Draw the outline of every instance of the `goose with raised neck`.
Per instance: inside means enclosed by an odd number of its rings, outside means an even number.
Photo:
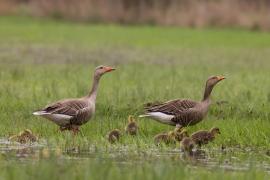
[[[92,85],[91,91],[90,89],[88,96],[87,94],[87,99],[94,102],[96,101],[97,93],[100,80],[101,76],[97,74],[94,74]]]
[[[75,133],[79,132],[79,127],[89,121],[95,112],[95,105],[97,94],[99,82],[102,75],[108,72],[115,70],[114,68],[106,66],[99,66],[95,69],[92,87],[88,95],[84,97],[80,98],[72,99],[64,99],[48,105],[44,108],[40,110],[34,112],[33,115],[40,116],[45,118],[55,123],[59,126],[61,131],[66,130],[71,130]]]
[[[195,101],[187,99],[178,99],[169,101],[162,103],[147,103],[147,106],[145,106],[145,114],[138,116],[141,117],[148,117],[157,121],[161,123],[180,127],[184,127],[196,124],[203,120],[207,113],[210,103],[210,96],[213,89],[216,84],[226,78],[223,76],[212,76],[207,79],[203,96],[203,99],[200,101]]]

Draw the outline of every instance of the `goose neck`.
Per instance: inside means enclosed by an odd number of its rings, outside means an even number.
[[[92,86],[92,87],[88,95],[88,99],[95,102],[96,100],[97,93],[100,79],[100,76],[94,75]]]

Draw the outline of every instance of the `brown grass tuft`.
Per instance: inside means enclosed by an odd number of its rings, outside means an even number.
[[[1,0],[0,5],[0,14],[14,13],[15,9],[20,12],[22,6],[27,9],[25,12],[34,16],[61,18],[73,20],[77,21],[96,22],[123,23],[128,24],[156,24],[169,26],[200,27],[216,26],[219,27],[242,27],[254,30],[270,30],[270,1],[266,0],[182,0]]]

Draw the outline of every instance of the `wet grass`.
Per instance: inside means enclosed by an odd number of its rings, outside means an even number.
[[[136,179],[140,178],[147,179],[163,179],[165,178],[172,179],[176,177],[180,177],[183,179],[207,179],[211,178],[216,179],[231,179],[235,178],[242,179],[267,179],[267,174],[261,171],[257,171],[253,170],[248,172],[238,172],[228,171],[228,172],[220,170],[212,171],[208,171],[202,168],[195,169],[189,168],[185,168],[184,164],[178,163],[173,164],[168,162],[157,165],[156,162],[146,162],[142,164],[117,164],[109,162],[104,162],[96,160],[87,160],[81,160],[80,164],[78,162],[55,160],[42,160],[37,164],[33,164],[28,162],[23,164],[9,164],[5,166],[1,163],[1,167],[6,167],[0,172],[0,176],[6,179],[53,179],[59,179],[59,172],[61,172],[61,178],[76,179],[109,179],[113,178],[120,179]],[[25,166],[26,163],[27,169]]]
[[[84,160],[85,159],[77,160],[63,160],[47,159],[45,160],[40,160],[39,163],[30,163],[30,162],[14,164],[13,163],[3,164],[0,165],[1,169],[0,176],[6,179],[55,179],[59,179],[59,171],[61,174],[61,178],[70,179],[146,179],[172,179],[176,178],[187,179],[235,179],[235,178],[244,180],[249,179],[266,179],[268,178],[267,174],[260,170],[242,171],[238,172],[227,170],[216,169],[211,171],[200,167],[196,168],[188,167],[182,162],[176,162],[172,163],[169,161],[149,161],[142,163],[130,163],[132,162],[119,163],[111,162],[98,159]]]
[[[8,150],[0,156],[1,165],[0,178],[7,179],[59,179],[59,174],[61,174],[61,178],[76,179],[109,179],[113,178],[120,179],[136,179],[140,178],[147,179],[173,179],[177,177],[184,179],[232,179],[236,178],[241,179],[269,179],[269,161],[260,153],[252,151],[245,152],[234,149],[223,151],[215,150],[199,156],[186,156],[175,149],[169,152],[153,151],[138,151],[128,152],[123,149],[115,151],[108,151],[101,153],[97,150],[93,149],[86,151],[78,151],[74,150],[63,153],[57,149],[51,149],[32,146],[33,147],[22,147],[16,150],[12,149]]]
[[[208,76],[221,74],[228,76],[226,80],[217,85],[213,92],[213,102],[222,101],[228,102],[220,105],[213,104],[207,118],[196,126],[187,128],[189,133],[200,129],[206,129],[216,126],[220,128],[222,134],[212,143],[206,146],[206,150],[217,149],[221,147],[258,150],[264,156],[270,146],[270,123],[269,119],[270,115],[270,58],[270,35],[266,33],[252,32],[237,30],[226,30],[216,29],[200,30],[153,27],[129,27],[110,25],[97,25],[73,24],[66,22],[58,22],[49,20],[39,21],[35,19],[11,17],[0,17],[0,123],[0,136],[5,137],[18,132],[25,128],[29,128],[51,147],[58,147],[65,151],[74,147],[84,151],[94,147],[99,152],[123,149],[129,152],[140,151],[146,152],[169,150],[176,147],[156,147],[152,141],[155,134],[172,129],[172,127],[160,124],[148,119],[142,119],[138,120],[140,128],[139,135],[135,137],[124,136],[118,144],[110,145],[105,138],[108,131],[115,128],[123,129],[127,121],[127,116],[131,114],[138,116],[142,111],[142,104],[155,100],[167,100],[177,98],[188,98],[200,100],[205,82]],[[96,161],[84,160],[80,163],[66,162],[58,168],[50,168],[64,162],[41,161],[36,164],[18,164],[2,159],[5,171],[1,171],[2,177],[10,178],[16,174],[22,174],[28,169],[25,177],[34,173],[34,177],[41,176],[45,172],[49,174],[56,174],[59,170],[68,172],[67,177],[85,178],[90,176],[92,171],[94,178],[103,173],[100,169],[104,168],[108,170],[110,177],[119,177],[120,171],[125,178],[140,177],[147,173],[148,179],[161,178],[184,177],[194,179],[211,175],[216,178],[223,177],[223,170],[209,172],[203,168],[196,169],[196,173],[189,177],[191,170],[183,163],[167,160],[163,163],[147,162],[141,165],[133,164],[126,166],[107,162],[102,164],[97,156]],[[114,65],[118,70],[102,77],[97,102],[97,115],[81,128],[83,134],[74,138],[70,133],[60,133],[57,126],[45,119],[34,117],[31,112],[51,102],[68,97],[79,97],[85,95],[90,87],[94,67],[99,64]],[[243,179],[257,176],[262,178],[255,167],[246,174],[241,172],[237,173],[228,173],[228,178],[236,176]],[[81,169],[83,173],[70,172],[73,167]],[[177,171],[173,170],[174,165],[178,167]],[[163,173],[159,174],[161,168]]]

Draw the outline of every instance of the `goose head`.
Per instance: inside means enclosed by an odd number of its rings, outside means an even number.
[[[206,84],[206,85],[204,93],[203,100],[205,100],[209,99],[210,95],[212,91],[212,90],[217,83],[225,79],[225,77],[223,76],[211,76],[207,79]]]
[[[114,71],[116,69],[108,66],[99,65],[101,66],[96,67],[95,72],[95,76],[98,76],[99,77],[108,72]]]
[[[207,79],[206,83],[207,87],[212,87],[212,88],[219,82],[225,79],[225,77],[223,76],[211,76]]]

